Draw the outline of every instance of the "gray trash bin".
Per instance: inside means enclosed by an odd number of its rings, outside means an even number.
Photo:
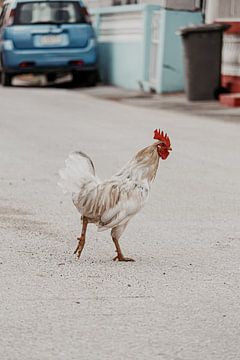
[[[228,25],[216,24],[205,25],[201,25],[182,28],[177,33],[182,36],[183,47],[184,51],[185,74],[186,80],[186,88],[187,98],[192,101],[203,100],[212,100],[217,98],[221,89],[221,69],[222,47],[223,31],[230,27]]]

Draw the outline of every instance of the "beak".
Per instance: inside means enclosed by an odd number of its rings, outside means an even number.
[[[168,147],[168,151],[172,151],[172,150],[171,146],[169,149]]]

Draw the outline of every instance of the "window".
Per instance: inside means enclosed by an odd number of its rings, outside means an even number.
[[[60,1],[52,2],[36,2],[20,3],[17,7],[16,16],[13,24],[21,25],[42,24],[49,24],[74,23],[81,23],[85,22],[85,17],[83,12],[78,2],[66,2]]]

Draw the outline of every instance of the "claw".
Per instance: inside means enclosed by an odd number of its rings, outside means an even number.
[[[74,252],[74,254],[77,254],[77,258],[79,259],[81,254],[81,250],[77,248]]]
[[[118,256],[118,255],[112,259],[114,260],[112,261],[116,261],[117,260],[123,262],[135,262],[135,260],[131,258],[127,258],[123,256]]]
[[[75,251],[74,250],[74,254],[77,254],[77,258],[79,259],[83,248],[79,243]],[[80,238],[78,238],[76,239],[80,241]]]

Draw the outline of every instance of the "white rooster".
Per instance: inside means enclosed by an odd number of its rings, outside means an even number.
[[[119,243],[119,240],[129,221],[143,206],[146,202],[149,196],[150,185],[155,178],[159,163],[159,158],[164,160],[168,157],[171,146],[169,137],[159,130],[155,130],[154,135],[155,142],[151,145],[141,150],[118,172],[108,180],[102,181],[95,175],[95,170],[92,160],[85,154],[79,151],[71,153],[65,162],[66,167],[59,171],[60,177],[59,186],[66,192],[70,192],[75,206],[81,215],[82,223],[82,232],[78,240],[78,245],[74,253],[79,258],[84,247],[87,227],[88,223],[95,223],[100,231],[111,229],[111,235],[116,248],[117,255],[113,260],[124,261],[133,261],[135,260],[123,256]]]

